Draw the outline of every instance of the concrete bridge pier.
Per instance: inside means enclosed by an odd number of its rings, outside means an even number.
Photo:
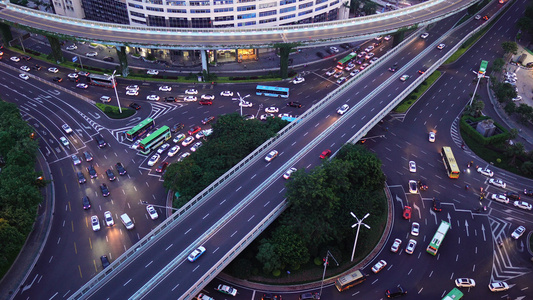
[[[3,44],[7,46],[9,43],[13,38],[13,37],[10,26],[4,23],[0,23],[0,36]]]
[[[126,47],[124,46],[116,46],[116,50],[119,62],[119,68],[118,72],[120,72],[122,76],[123,77],[127,77],[129,74],[128,59],[127,61]]]
[[[208,74],[209,72],[208,68],[207,55],[207,50],[200,50],[201,54],[202,72],[203,73],[207,72]]]

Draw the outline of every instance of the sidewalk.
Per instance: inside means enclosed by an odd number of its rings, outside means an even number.
[[[0,299],[12,299],[19,291],[33,267],[36,263],[45,245],[52,224],[54,207],[54,187],[53,182],[42,189],[43,201],[40,205],[38,210],[33,229],[26,241],[21,251],[10,269],[5,275],[0,282]],[[37,154],[37,161],[36,170],[42,172],[45,180],[53,181],[49,166],[41,152]]]

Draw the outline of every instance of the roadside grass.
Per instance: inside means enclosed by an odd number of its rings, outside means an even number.
[[[122,113],[119,112],[119,110],[118,106],[106,105],[108,104],[100,103],[96,103],[95,105],[103,112],[109,117],[113,119],[122,119],[127,118],[135,114],[135,110],[124,107],[122,107]]]
[[[407,111],[432,85],[442,74],[440,71],[437,70],[434,72],[400,103],[394,110],[394,112],[403,113]]]

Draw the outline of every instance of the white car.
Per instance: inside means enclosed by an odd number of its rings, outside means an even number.
[[[214,100],[215,98],[215,96],[210,94],[203,94],[201,97],[202,100]]]
[[[85,56],[90,57],[94,57],[98,55],[98,52],[89,52],[85,54],[87,55]]]
[[[437,49],[441,50],[446,46],[444,45],[446,44],[442,43],[438,45],[437,48]]]
[[[333,46],[330,46],[329,48],[332,52],[337,53],[339,52],[339,49]]]
[[[161,154],[170,148],[170,144],[168,143],[166,143],[162,145],[158,148],[157,153],[157,154]]]
[[[178,162],[183,160],[187,157],[191,155],[189,152],[185,152],[178,158]]]
[[[512,101],[516,101],[514,102],[518,101],[521,101],[522,100],[522,96],[518,95],[517,97],[513,98],[512,97]]]
[[[373,50],[374,50],[375,47],[371,45],[369,46],[366,48],[365,48],[364,52],[368,52],[367,53]]]
[[[411,173],[415,173],[416,171],[416,163],[413,161],[409,161],[409,170]]]
[[[403,74],[400,78],[400,80],[404,82],[408,80],[410,77],[411,76],[405,74],[404,76]]]
[[[495,282],[488,285],[490,291],[494,292],[498,292],[508,290],[509,288],[508,284],[505,282]]]
[[[340,115],[342,115],[348,111],[349,109],[349,105],[345,104],[343,105],[337,109],[337,113]]]
[[[496,201],[499,202],[507,204],[509,203],[509,199],[503,194],[492,194],[491,198]]]
[[[159,73],[159,71],[157,70],[150,69],[152,70],[148,70],[147,73],[149,75],[158,75]]]
[[[70,50],[70,51],[78,49],[77,48],[77,46],[73,44],[73,45],[68,46],[67,45],[66,50]]]
[[[202,131],[198,132],[195,136],[197,140],[198,138],[198,140],[204,138],[205,136],[204,132]]]
[[[235,288],[225,285],[220,284],[216,289],[218,291],[224,294],[231,295],[231,296],[235,296],[237,295],[237,291]]]
[[[244,107],[252,107],[252,103],[251,102],[243,101],[239,103],[239,106]]]
[[[355,70],[351,72],[350,75],[351,76],[353,77],[354,76],[360,73],[360,70]]]
[[[184,101],[189,102],[193,102],[197,101],[197,97],[195,96],[186,96],[185,98],[184,96]]]
[[[349,63],[345,68],[345,70],[349,72],[350,71],[352,70],[357,66],[353,63]]]
[[[77,165],[81,164],[81,160],[76,156],[78,155],[73,154],[71,157],[73,161],[74,166],[75,165]]]
[[[532,205],[524,201],[514,201],[513,205],[520,208],[527,210],[532,210]]]
[[[91,223],[93,231],[98,231],[102,228],[100,228],[99,218],[95,215],[91,217]]]
[[[497,187],[504,188],[506,188],[506,183],[504,183],[501,179],[497,179],[491,178],[489,181],[489,183]]]
[[[72,133],[73,131],[70,127],[69,125],[65,124],[63,126],[62,124],[62,129],[68,134]]]
[[[273,160],[278,154],[278,151],[274,150],[272,150],[272,151],[268,153],[268,154],[265,158],[266,161],[269,162]]]
[[[164,85],[165,86],[161,86],[159,87],[159,91],[169,92],[172,91],[172,87]]]
[[[233,92],[229,91],[223,91],[219,94],[222,96],[233,96]]]
[[[426,33],[421,34],[420,36],[422,39],[426,39],[429,35],[430,34],[426,32]]]
[[[267,107],[265,110],[266,113],[278,113],[279,111],[279,109],[275,107]]]
[[[429,142],[433,142],[431,143],[435,142],[435,134],[434,132],[430,132],[429,135]]]
[[[60,137],[60,140],[63,145],[67,147],[69,146],[69,142],[67,138],[65,137]]]
[[[471,287],[475,287],[475,282],[473,279],[467,278],[457,278],[455,281],[456,286],[459,287],[466,287],[470,288]]]
[[[283,178],[288,180],[292,174],[292,173],[297,171],[297,169],[293,167],[292,167],[286,171],[283,176]]]
[[[196,152],[200,146],[201,147],[203,144],[203,143],[199,141],[200,142],[195,143],[190,149],[191,152]]]
[[[293,84],[298,84],[303,82],[306,80],[302,77],[295,77],[293,80]]]
[[[133,144],[132,143],[131,149],[135,149],[134,150],[138,149],[139,145],[140,145],[141,139],[136,140]]]
[[[206,248],[202,246],[200,246],[189,255],[188,258],[189,261],[192,262],[196,261],[206,250]]]
[[[373,58],[375,54],[373,53],[369,53],[365,56],[365,60],[366,58],[367,60]]]
[[[104,218],[105,220],[106,226],[112,226],[114,225],[114,221],[112,215],[110,211],[106,211],[104,214]]]
[[[168,156],[170,157],[173,157],[175,155],[179,152],[180,148],[178,145],[173,146],[168,152]]]
[[[109,102],[111,102],[111,97],[107,96],[101,96],[100,99],[100,101],[108,103]]]
[[[379,61],[379,57],[374,57],[370,60],[370,64],[375,63],[378,59]]]
[[[330,70],[325,73],[327,77],[328,76],[331,76],[335,74],[337,72],[335,71],[337,70],[334,69]]]
[[[76,79],[80,76],[76,73],[70,73],[67,75],[69,77],[67,78]]]
[[[494,172],[487,168],[481,168],[481,167],[477,169],[477,172],[482,174],[483,175],[487,176],[492,177],[494,176]]]
[[[514,239],[517,239],[521,237],[525,231],[525,227],[523,226],[519,226],[519,227],[515,229],[511,235]]]
[[[138,96],[139,92],[136,90],[127,90],[126,93],[126,95],[131,96]]]
[[[194,95],[198,94],[198,91],[195,89],[187,89],[185,92],[185,94],[190,95]]]
[[[174,143],[179,143],[179,142],[184,140],[186,138],[185,134],[181,133],[177,135],[173,140]]]
[[[417,245],[417,241],[416,241],[412,239],[410,239],[408,244],[405,250],[407,254],[413,254],[416,246]]]
[[[374,273],[378,273],[380,271],[386,266],[387,266],[387,264],[385,260],[381,260],[375,264],[372,268],[372,270]]]
[[[14,62],[19,62],[20,60],[20,58],[15,56],[11,57],[10,56],[10,60]]]
[[[341,71],[337,71],[339,72],[336,72],[334,76],[335,78],[339,78],[343,76],[344,73]]]
[[[388,35],[384,37],[384,40],[388,41],[389,40],[393,37],[390,35]]]
[[[158,218],[158,214],[154,207],[152,205],[148,205],[147,204],[146,209],[151,219],[154,220]]]
[[[54,73],[58,73],[59,71],[58,69],[54,67],[50,67],[49,69],[48,67],[48,72]]]
[[[270,113],[268,114],[262,114],[259,119],[262,121],[264,121],[268,119],[269,118],[274,118],[275,116],[274,114]]]
[[[409,180],[408,184],[409,190],[410,193],[414,194],[418,193],[418,189],[417,182],[414,180]]]
[[[76,86],[77,88],[86,89],[88,88],[88,85],[84,83],[78,83]]]
[[[22,66],[19,68],[23,71],[29,72],[30,70],[31,69],[27,66]]]
[[[182,146],[185,147],[189,145],[193,142],[195,138],[192,136],[187,137],[182,143]]]
[[[149,160],[147,164],[151,167],[155,165],[158,161],[160,159],[160,155],[158,154],[154,154]]]
[[[340,77],[336,82],[337,84],[341,84],[345,82],[347,79],[346,77]]]
[[[149,95],[145,98],[148,100],[153,101],[158,101],[160,100],[160,96],[156,95]]]
[[[391,252],[392,252],[396,253],[399,249],[401,245],[402,241],[400,239],[396,238],[393,243],[391,247]]]
[[[475,18],[475,20],[480,20],[481,19],[481,15],[477,14],[479,15],[477,15],[473,18]]]
[[[137,85],[130,85],[126,87],[126,90],[133,90],[137,91],[141,88]]]
[[[26,74],[23,73],[19,74],[19,76],[21,79],[28,80],[29,78],[30,77]]]
[[[411,235],[416,236],[420,235],[419,234],[420,226],[420,224],[416,222],[413,222],[412,225],[411,231]]]

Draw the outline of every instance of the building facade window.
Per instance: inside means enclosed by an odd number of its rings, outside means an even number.
[[[259,23],[260,24],[265,24],[273,22],[275,22],[278,20],[275,18],[271,18],[269,19],[260,20]]]
[[[189,23],[187,19],[188,18],[178,18],[170,17],[169,20],[169,26],[172,27],[183,28],[187,28],[189,27]]]
[[[208,1],[191,1],[189,2],[190,6],[209,6],[210,4],[210,2]]]
[[[296,3],[296,0],[281,0],[280,2],[280,6],[289,4]]]
[[[328,5],[327,4],[316,8],[315,7],[315,11],[319,11],[323,9],[327,8]]]
[[[172,6],[186,6],[186,2],[185,1],[173,0],[167,0],[167,5]]]
[[[165,17],[161,16],[156,16],[148,15],[147,22],[148,26],[159,27],[167,27]]]
[[[251,13],[249,14],[239,15],[238,14],[237,19],[244,19],[255,18],[256,16],[256,14],[255,13]]]
[[[294,18],[295,16],[295,14],[290,14],[292,15],[280,16],[279,20],[281,21],[282,20],[291,19],[289,18]]]
[[[211,10],[209,9],[192,9],[191,8],[190,13],[210,13]]]
[[[163,3],[163,1],[161,0],[146,0],[146,3],[153,4],[162,5]]]
[[[256,6],[255,5],[251,5],[249,6],[245,6],[237,7],[237,11],[247,11],[256,10]]]
[[[313,2],[310,2],[302,4],[299,5],[299,9],[305,9],[305,8],[313,6]]]
[[[239,23],[237,25],[238,27],[249,26],[256,25],[256,22],[254,21],[249,21],[251,22]]]
[[[268,3],[263,3],[258,5],[259,9],[261,9],[273,7],[277,7],[277,2],[272,2]]]
[[[272,11],[267,11],[261,12],[259,13],[259,17],[263,17],[272,15],[276,15],[277,13],[277,11],[275,10],[270,10]]]
[[[219,17],[215,17],[215,21],[230,21],[234,20],[234,16],[223,16]]]
[[[162,12],[165,10],[162,8],[152,7],[148,7],[147,5],[146,10],[151,11],[158,12]]]
[[[295,11],[296,9],[296,7],[294,6],[290,7],[288,7],[280,9],[280,14],[292,11]]]
[[[313,12],[312,9],[311,10],[303,11],[298,13],[298,16],[300,16],[312,13]]]
[[[212,3],[214,3],[214,5],[220,5],[233,4],[233,0],[216,0]]]
[[[215,8],[214,11],[215,13],[222,12],[229,12],[235,10],[231,7],[227,7],[229,8]]]
[[[129,13],[133,16],[140,17],[140,18],[144,18],[147,16],[144,14],[133,11],[132,11]]]
[[[167,12],[170,13],[185,13],[187,12],[186,9],[167,9]]]

